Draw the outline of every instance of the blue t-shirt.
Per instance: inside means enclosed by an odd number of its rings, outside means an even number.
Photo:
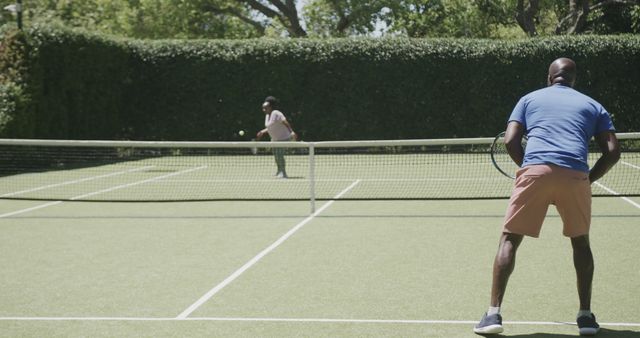
[[[589,140],[595,135],[602,132],[615,130],[609,114],[597,101],[567,86],[557,84],[532,92],[521,98],[515,107],[508,121],[517,121],[524,126],[528,139],[522,166],[537,164],[552,164],[585,172],[589,172],[589,167],[587,161]]]

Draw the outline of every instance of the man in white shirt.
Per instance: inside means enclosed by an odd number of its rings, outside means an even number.
[[[262,110],[265,114],[265,128],[257,133],[256,138],[258,141],[268,132],[272,142],[296,140],[297,136],[281,111],[277,110],[277,106],[278,102],[276,98],[272,96],[268,96],[262,106]],[[285,160],[284,156],[285,152],[285,148],[272,148],[277,168],[276,178],[287,178],[285,167]]]

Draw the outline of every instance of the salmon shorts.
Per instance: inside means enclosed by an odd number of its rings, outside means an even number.
[[[568,237],[578,237],[589,233],[591,217],[591,186],[587,173],[557,166],[547,164],[526,166],[517,171],[514,188],[510,198],[504,222],[503,232],[538,237],[549,205],[554,203],[563,223],[563,234]]]

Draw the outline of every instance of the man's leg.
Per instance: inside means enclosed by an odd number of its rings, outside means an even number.
[[[503,331],[500,309],[506,289],[509,278],[514,269],[517,250],[525,235],[538,238],[549,204],[552,200],[553,186],[550,178],[554,168],[547,165],[535,165],[522,168],[518,171],[514,187],[505,216],[503,231],[498,250],[494,262],[490,304],[489,308],[479,323],[474,328],[474,332],[480,334],[495,334]]]
[[[573,250],[573,257],[577,278],[577,286],[580,303],[580,310],[591,310],[591,293],[594,270],[594,262],[590,245],[588,235],[581,236],[572,238],[571,239]]]
[[[491,294],[491,307],[500,307],[505,293],[508,280],[515,267],[516,252],[523,238],[523,235],[508,233],[503,233],[500,242],[497,254],[494,261],[493,272],[493,278]]]
[[[577,321],[579,329],[581,335],[595,335],[599,330],[599,326],[596,321],[595,317],[591,311],[591,299],[592,285],[594,270],[594,262],[588,235],[582,235],[584,236],[572,237],[571,240],[573,251],[574,266],[576,271],[577,281],[577,287],[580,305],[580,309],[577,316]]]
[[[491,302],[489,310],[484,315],[480,322],[474,327],[474,332],[480,334],[497,334],[503,332],[502,322],[502,318],[500,314],[500,308],[505,292],[508,280],[515,267],[515,259],[517,250],[524,236],[519,234],[503,233],[500,239],[499,247],[494,261],[493,272],[493,277],[491,295]]]

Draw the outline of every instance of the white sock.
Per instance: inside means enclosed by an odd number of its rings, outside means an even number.
[[[584,316],[591,316],[592,314],[593,313],[589,310],[581,310],[583,309],[579,310],[578,314],[577,315],[578,318]]]
[[[500,307],[492,307],[490,306],[487,312],[487,316],[496,314],[500,314]]]

